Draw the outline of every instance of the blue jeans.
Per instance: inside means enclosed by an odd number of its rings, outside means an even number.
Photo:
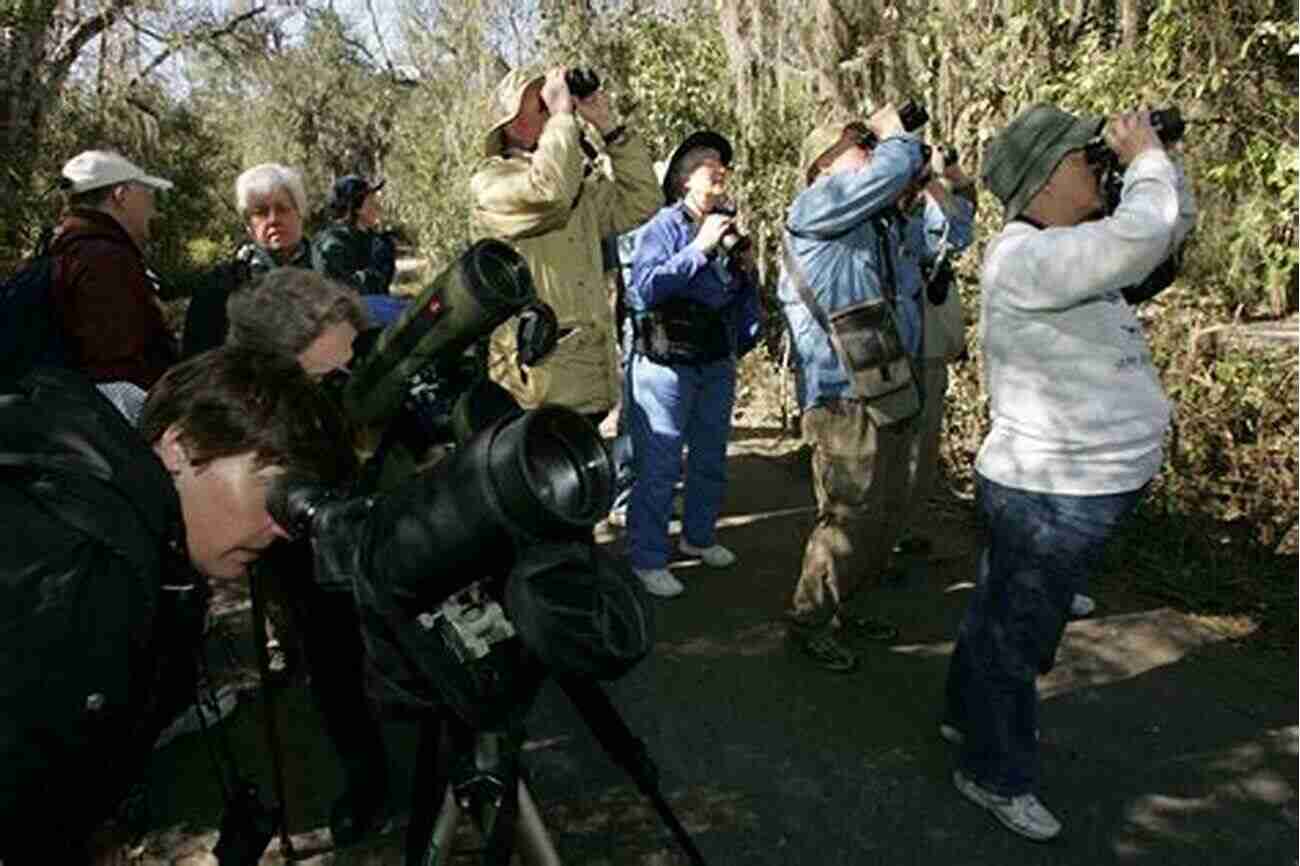
[[[1052,669],[1073,594],[1081,590],[1121,520],[1136,506],[1146,488],[1118,494],[1087,496],[1045,494],[1009,488],[977,475],[977,496],[981,514],[987,525],[989,540],[979,562],[977,583],[962,621],[947,677],[945,719],[965,733],[958,763],[964,774],[986,789],[1008,797],[1035,790],[1038,773],[1038,701],[1036,678]]]
[[[726,453],[735,388],[735,363],[730,358],[702,365],[660,365],[636,353],[629,366],[631,401],[627,420],[632,437],[635,477],[628,509],[627,524],[630,564],[637,569],[665,568],[671,556],[668,535],[674,486],[681,474],[683,449],[687,446],[686,489],[682,537],[693,546],[706,547],[714,544],[714,530],[726,485]]]

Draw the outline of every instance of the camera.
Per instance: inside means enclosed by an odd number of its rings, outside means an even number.
[[[1182,140],[1186,126],[1179,109],[1175,107],[1153,110],[1149,114],[1150,122],[1160,140],[1166,147]],[[1100,136],[1085,147],[1085,156],[1090,166],[1099,173],[1111,171],[1119,167],[1119,157]],[[1112,205],[1108,210],[1114,210]]]
[[[929,115],[925,106],[910,97],[896,110],[905,132],[914,132],[929,122]],[[879,144],[878,136],[863,124],[855,123],[853,127],[858,137],[858,143],[870,151]],[[921,180],[927,179],[930,172],[929,166],[932,150],[929,145],[923,143],[921,147],[922,151],[922,167],[918,175]]]
[[[719,244],[725,254],[730,257],[738,257],[744,253],[752,247],[752,240],[740,232],[733,223],[727,229],[719,240]],[[737,208],[733,202],[724,202],[713,207],[712,212],[721,215],[734,218],[737,214]]]
[[[928,122],[929,116],[927,109],[921,104],[913,99],[909,98],[898,108],[898,115],[904,129],[908,132],[914,132]]]
[[[585,99],[597,91],[601,85],[600,79],[593,69],[589,67],[574,67],[566,70],[565,75],[565,82],[572,96],[577,99]]]
[[[1123,183],[1123,173],[1118,156],[1100,135],[1084,149],[1087,163],[1097,175],[1103,202],[1103,215],[1112,215],[1121,202]],[[1127,302],[1134,305],[1150,299],[1168,287],[1178,275],[1181,265],[1181,255],[1176,253],[1169,256],[1141,283],[1125,287],[1120,291]],[[1162,144],[1169,146],[1182,140],[1187,126],[1177,106],[1151,111],[1149,115],[1151,124]]]

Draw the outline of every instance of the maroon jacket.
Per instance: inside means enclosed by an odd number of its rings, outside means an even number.
[[[148,276],[141,252],[123,228],[111,215],[93,209],[73,208],[65,215],[57,230],[50,252],[55,256],[51,294],[63,329],[72,363],[96,382],[129,381],[147,390],[177,358],[174,340],[168,332],[152,280]]]

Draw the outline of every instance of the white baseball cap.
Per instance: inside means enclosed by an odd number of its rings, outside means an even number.
[[[67,182],[64,187],[70,192],[79,193],[107,186],[130,182],[138,183],[159,190],[170,190],[174,184],[165,179],[149,175],[119,154],[109,151],[91,150],[82,152],[65,163],[62,169],[62,176]]]

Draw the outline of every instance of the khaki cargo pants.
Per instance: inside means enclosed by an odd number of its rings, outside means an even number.
[[[812,470],[817,509],[816,523],[806,543],[801,572],[789,612],[793,624],[813,628],[827,627],[835,614],[859,587],[879,581],[910,507],[910,456],[920,423],[917,417],[882,429],[871,422],[861,402],[843,400],[818,405],[802,415],[803,437],[812,447]]]

